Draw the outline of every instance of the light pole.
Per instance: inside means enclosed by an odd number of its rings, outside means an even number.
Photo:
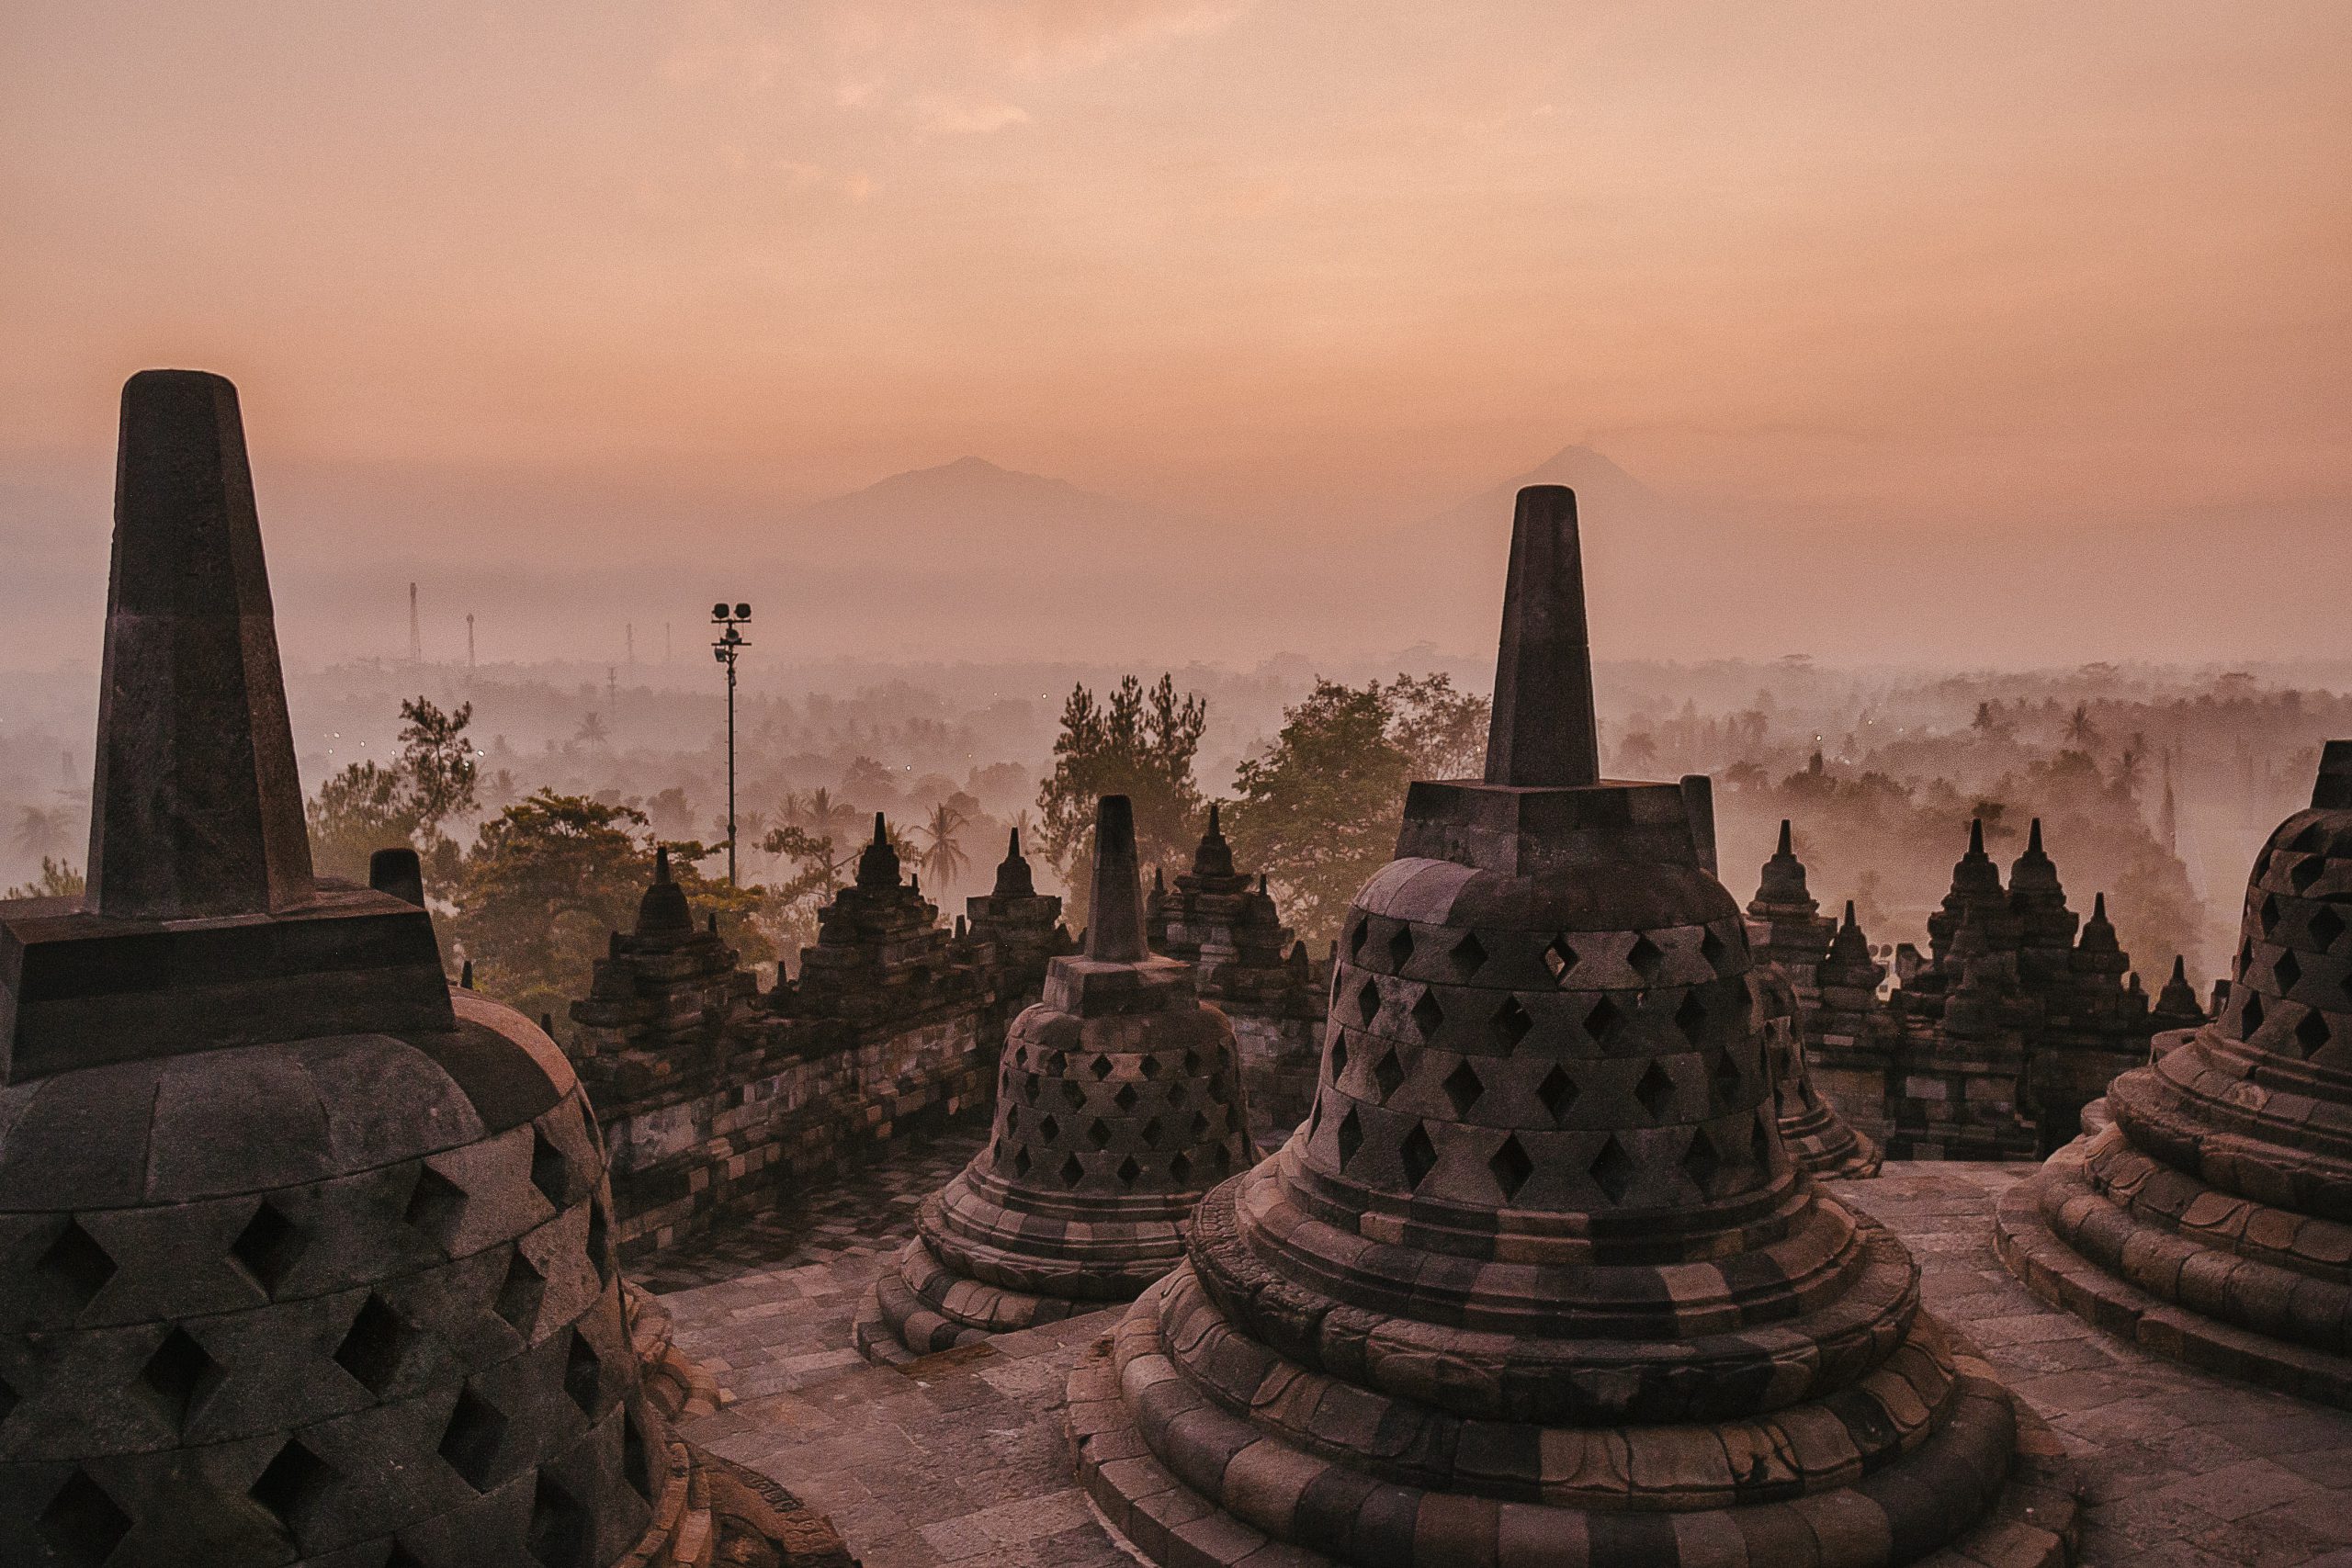
[[[735,706],[737,662],[741,650],[751,646],[740,632],[740,625],[749,619],[752,611],[746,602],[729,605],[723,602],[713,604],[712,622],[724,628],[712,645],[715,658],[727,668],[728,848],[729,886],[736,885],[738,876],[737,852]]]

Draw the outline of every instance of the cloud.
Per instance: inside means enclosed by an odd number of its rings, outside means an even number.
[[[1030,117],[1021,107],[1000,101],[968,101],[931,95],[914,101],[910,107],[920,125],[926,130],[939,134],[956,135],[989,134],[1010,126],[1028,123]]]
[[[1119,55],[1159,46],[1182,38],[1206,36],[1223,30],[1249,10],[1255,0],[1023,0],[1016,4],[984,6],[978,8],[1012,64],[1030,72],[1081,69],[1101,64]]]

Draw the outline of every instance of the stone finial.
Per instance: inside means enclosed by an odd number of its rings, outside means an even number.
[[[1035,895],[1033,872],[1023,852],[1018,826],[1010,829],[1006,857],[998,866],[990,897],[998,898],[1028,897]]]
[[[226,378],[198,371],[154,370],[134,375],[122,389],[116,511],[89,846],[86,907],[100,916],[163,919],[282,911],[313,900],[315,886],[237,392]]]
[[[1712,777],[1705,773],[1682,775],[1679,784],[1698,864],[1712,877],[1719,873]]]
[[[2325,741],[2312,796],[2312,807],[2316,809],[2352,809],[2352,739],[2338,739]]]
[[[386,893],[418,908],[425,906],[420,857],[414,848],[390,847],[374,851],[370,858],[368,886],[377,891]]]
[[[1529,486],[1518,493],[1503,613],[1485,778],[1488,784],[1513,786],[1581,786],[1599,782],[1599,752],[1576,505],[1573,491],[1562,486]]]
[[[855,885],[862,888],[882,888],[900,886],[900,863],[897,852],[888,841],[884,813],[877,811],[875,815],[874,837],[860,855],[855,878]]]
[[[1131,801],[1125,795],[1111,795],[1099,797],[1089,922],[1085,935],[1084,957],[1101,962],[1138,962],[1146,957],[1139,868]]]
[[[684,888],[673,880],[667,845],[657,845],[653,879],[641,897],[635,931],[638,938],[690,935],[694,928],[693,916]]]
[[[1197,877],[1231,876],[1235,870],[1233,857],[1229,843],[1221,832],[1220,804],[1213,801],[1210,805],[1207,828],[1196,849],[1191,874]]]
[[[1775,857],[1793,859],[1792,820],[1784,818],[1780,824]]]
[[[1972,856],[1982,857],[1985,855],[1982,817],[1972,818],[1970,839],[1967,853]]]
[[[474,973],[473,962],[469,958],[463,961],[458,983],[460,987],[469,990],[473,989]]]

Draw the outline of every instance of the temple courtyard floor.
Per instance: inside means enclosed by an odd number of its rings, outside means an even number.
[[[680,1346],[713,1372],[729,1403],[687,1430],[700,1443],[775,1478],[831,1520],[867,1568],[1127,1568],[1133,1560],[1096,1520],[1076,1480],[1060,1419],[1066,1377],[1084,1348],[1117,1320],[1110,1311],[887,1370],[866,1365],[851,1346],[851,1322],[868,1283],[911,1233],[917,1205],[979,1147],[978,1131],[808,1192],[800,1201],[641,1272],[675,1317]],[[1892,1163],[1877,1180],[1832,1183],[1832,1190],[1894,1229],[1922,1265],[1927,1304],[1962,1330],[2066,1442],[2083,1486],[2081,1562],[2143,1568],[2352,1566],[2352,1415],[2251,1389],[2147,1356],[2030,1297],[1993,1255],[1991,1213],[1998,1194],[2034,1168],[2023,1165]]]

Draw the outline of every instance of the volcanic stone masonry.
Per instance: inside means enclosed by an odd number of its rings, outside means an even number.
[[[1191,1213],[1206,1189],[1249,1164],[1248,1113],[1233,1030],[1221,1012],[1198,999],[1193,964],[1147,952],[1131,802],[1114,795],[1099,800],[1088,931],[1083,954],[1052,959],[1042,1000],[1017,1018],[1003,1046],[991,1140],[963,1171],[922,1204],[916,1235],[880,1279],[855,1326],[857,1347],[874,1359],[893,1363],[1129,1300],[1178,1262]]]
[[[1749,983],[1782,1140],[1793,1162],[1809,1176],[1866,1178],[1879,1171],[1883,1156],[1874,1142],[1855,1131],[1815,1089],[1808,1073],[1801,1023],[1807,1002],[1818,1009],[1821,949],[1832,940],[1836,924],[1821,917],[1807,886],[1805,869],[1793,852],[1791,822],[1782,820],[1776,853],[1764,865],[1758,894],[1747,908],[1752,952],[1758,960]],[[1805,980],[1801,990],[1792,971]]]
[[[1919,1306],[1917,1269],[1900,1243],[1794,1171],[1781,1139],[1751,1010],[1749,943],[1738,907],[1705,868],[1690,795],[1678,785],[1600,782],[1573,496],[1537,486],[1519,494],[1486,779],[1412,784],[1396,860],[1369,881],[1346,920],[1315,1107],[1282,1150],[1203,1200],[1182,1266],[1147,1292],[1069,1382],[1069,1420],[1085,1483],[1113,1524],[1155,1562],[1448,1565],[1767,1563],[1796,1568],[1869,1568],[1923,1560],[1953,1542],[2005,1565],[2064,1562],[2073,1507],[2060,1454],[1980,1362]]]
[[[2159,1036],[2152,1061],[2118,1077],[2085,1119],[2085,1133],[2006,1196],[1997,1213],[2000,1252],[2010,1269],[2040,1295],[2151,1350],[2307,1397],[2352,1407],[2352,739],[2326,745],[2309,808],[2290,817],[2272,833],[2251,871],[2235,965],[2219,1018]],[[2177,1011],[2188,982],[2177,973],[2165,1007]]]
[[[553,1568],[710,1562],[729,1530],[763,1533],[775,1510],[679,1440],[643,1390],[612,1247],[602,1150],[574,1074],[548,1038],[516,1013],[446,985],[413,853],[379,855],[373,888],[313,878],[236,390],[210,374],[150,370],[125,385],[86,897],[0,903],[0,1562],[204,1565],[539,1563]],[[800,1562],[774,1540],[742,1540],[741,1552]]]
[[[1252,1114],[1252,1137],[1265,1144],[1279,1143],[1304,1119],[1312,1102],[1320,1056],[1324,997],[1329,979],[1329,964],[1315,962],[1282,922],[1262,874],[1254,879],[1236,868],[1231,846],[1221,832],[1220,809],[1214,802],[1190,871],[1177,875],[1172,892],[1157,868],[1145,910],[1151,951],[1194,964],[1201,994],[1229,1017],[1240,1047]]]
[[[709,922],[699,926],[661,854],[632,932],[613,932],[608,956],[596,964],[589,996],[572,1006],[566,1048],[589,1088],[611,1154],[616,1234],[624,1259],[649,1258],[772,1204],[785,1183],[840,1168],[986,1110],[1005,1021],[1042,987],[1046,960],[1069,946],[1057,897],[1036,895],[1016,836],[989,897],[969,900],[970,931],[960,941],[940,928],[937,909],[905,882],[879,817],[854,878],[820,914],[819,942],[802,951],[800,977],[763,994]]]
[[[2006,887],[1976,821],[1940,908],[1929,916],[1929,954],[1923,964],[1906,943],[1898,955],[1899,984],[1881,998],[1886,967],[1875,961],[1849,902],[1842,924],[1817,919],[1786,825],[1748,914],[1759,952],[1787,976],[1796,998],[1812,1083],[1826,1104],[1893,1158],[2027,1159],[2047,1153],[2080,1131],[2082,1110],[2117,1075],[2146,1061],[2151,1039],[2162,1028],[2191,1027],[2204,1020],[2178,957],[2160,999],[2152,1006],[2098,896],[2087,919],[2074,914],[2036,818]]]

